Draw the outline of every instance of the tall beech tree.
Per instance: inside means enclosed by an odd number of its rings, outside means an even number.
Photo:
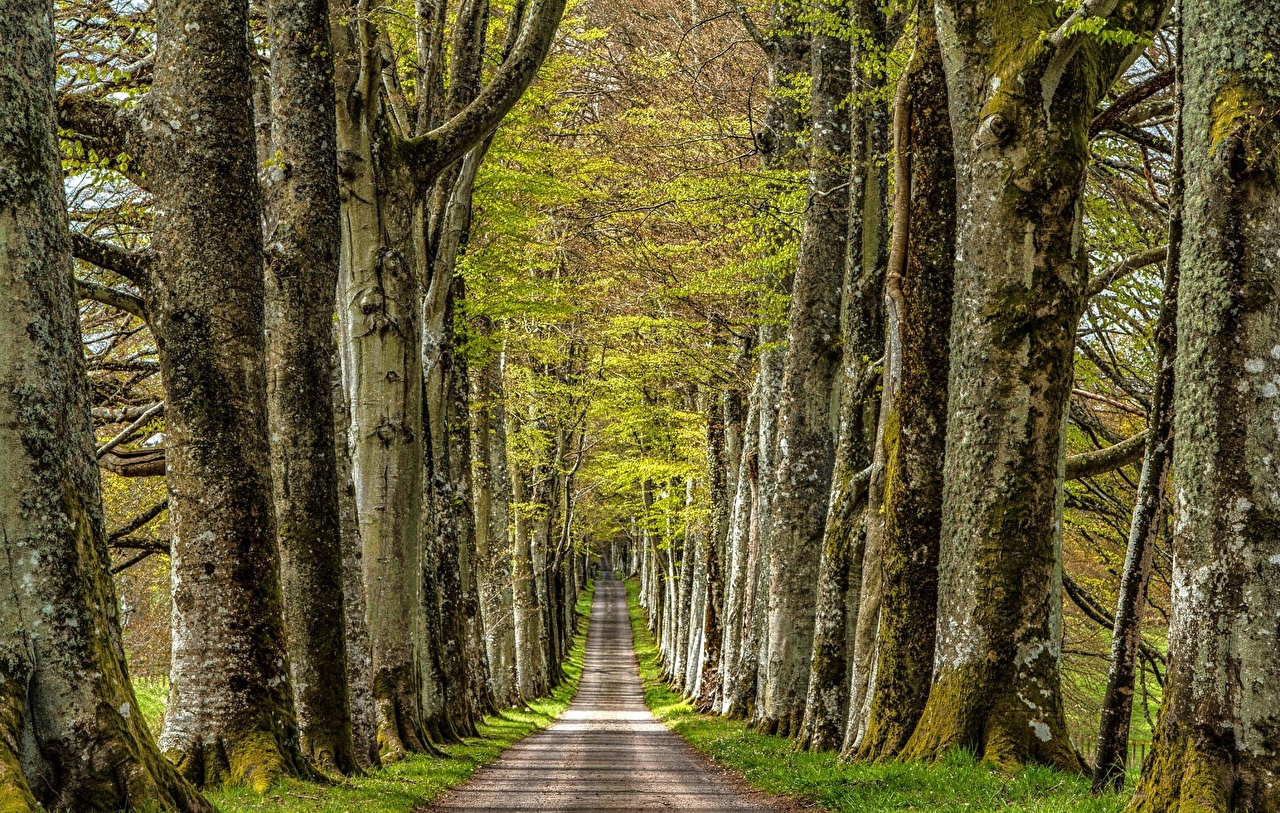
[[[1147,812],[1248,810],[1263,813],[1280,810],[1280,751],[1274,736],[1280,721],[1280,666],[1277,662],[1276,617],[1280,610],[1280,543],[1276,536],[1278,475],[1275,467],[1277,367],[1280,362],[1280,301],[1277,297],[1277,259],[1280,249],[1274,214],[1280,198],[1276,158],[1280,73],[1271,56],[1280,48],[1280,10],[1272,4],[1191,1],[1182,3],[1183,86],[1182,133],[1185,192],[1178,295],[1173,474],[1177,520],[1174,535],[1173,607],[1164,706],[1131,810]]]
[[[148,807],[194,813],[213,809],[160,753],[143,719],[130,682],[121,637],[116,590],[112,582],[78,326],[62,175],[55,132],[54,92],[56,78],[53,3],[40,0],[20,0],[0,10],[0,307],[8,322],[0,337],[0,456],[6,462],[0,480],[0,537],[6,554],[2,691],[0,695],[0,806],[12,811],[98,811]]]
[[[274,496],[288,647],[290,655],[303,753],[327,770],[348,773],[356,768],[346,672],[332,667],[346,660],[338,470],[335,448],[331,364],[334,309],[340,242],[332,51],[328,0],[276,0],[268,4],[271,45],[271,149],[264,166],[265,214],[267,370]]]
[[[508,57],[476,97],[446,119],[435,95],[443,67],[444,5],[418,4],[419,81],[418,108],[409,111],[383,52],[386,34],[360,1],[335,6],[339,23],[334,32],[337,92],[339,163],[343,208],[338,300],[339,343],[349,401],[353,474],[362,537],[380,743],[390,753],[424,750],[447,729],[442,684],[431,627],[439,618],[422,616],[424,564],[423,557],[423,486],[421,470],[424,460],[422,310],[431,258],[423,249],[421,209],[439,176],[494,130],[532,81],[550,46],[564,10],[564,0],[536,0],[517,6],[517,33]],[[483,31],[463,25],[463,38],[453,44],[464,57],[482,46]],[[480,1],[463,18],[474,19],[488,5]]]
[[[1089,127],[1100,98],[1161,22],[1168,4],[1159,0],[1086,3],[1063,19],[1054,3],[962,2],[939,0],[936,17],[946,67],[958,190],[955,278],[956,309],[952,331],[935,673],[926,708],[904,752],[908,757],[935,757],[954,747],[966,747],[998,764],[1044,763],[1079,772],[1083,766],[1067,735],[1061,700],[1061,528],[1064,420],[1071,389],[1076,330],[1088,276],[1081,217]],[[1091,35],[1085,20],[1104,23],[1111,36]]]
[[[189,778],[206,787],[238,782],[264,788],[282,773],[303,773],[285,642],[268,447],[264,323],[263,255],[247,4],[244,0],[161,0],[155,7],[157,69],[149,93],[132,108],[99,102],[88,96],[60,99],[60,123],[142,166],[155,204],[154,232],[148,252],[133,253],[78,237],[72,242],[78,256],[120,274],[137,286],[156,341],[166,398],[165,471],[169,493],[173,598],[171,685],[161,745]]]
[[[930,3],[919,3],[915,46],[895,106],[895,195],[892,246],[886,282],[887,329],[880,456],[883,470],[881,600],[876,626],[877,641],[863,708],[851,708],[844,752],[865,760],[894,756],[907,741],[925,705],[933,667],[936,613],[938,549],[942,518],[942,472],[945,449],[955,226],[955,176],[945,76]]]
[[[875,385],[879,383],[884,341],[883,291],[887,253],[887,159],[889,150],[885,60],[896,36],[885,10],[878,3],[856,0],[851,5],[851,31],[840,34],[851,39],[851,97],[844,109],[851,124],[848,239],[841,299],[840,375],[833,395],[839,405],[832,483],[821,540],[813,650],[800,745],[817,750],[835,750],[843,738],[855,668],[868,523],[875,514],[867,514],[869,491],[878,469],[871,469],[877,424]]]

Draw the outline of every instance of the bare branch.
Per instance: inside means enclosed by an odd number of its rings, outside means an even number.
[[[114,448],[127,440],[137,431],[144,426],[164,408],[164,402],[160,401],[147,410],[132,423],[110,440],[105,443],[96,450],[96,456],[100,459]]]
[[[135,516],[118,529],[108,532],[108,542],[112,544],[145,526],[168,508],[168,498],[166,497]]]
[[[165,449],[159,448],[133,451],[114,449],[102,456],[98,461],[99,466],[119,476],[131,478],[165,476]]]
[[[1066,462],[1066,479],[1073,480],[1094,476],[1114,471],[1141,460],[1144,452],[1146,439],[1148,432],[1144,430],[1121,442],[1095,451],[1068,456]]]
[[[1135,271],[1148,266],[1163,262],[1167,259],[1168,246],[1161,246],[1129,257],[1092,277],[1087,286],[1085,294],[1086,299],[1091,298],[1100,294],[1120,279]]]
[[[72,253],[76,258],[117,274],[142,287],[146,284],[152,260],[151,251],[130,251],[108,243],[96,240],[78,232],[72,231]]]
[[[149,322],[149,316],[144,302],[138,297],[132,294],[85,280],[77,279],[76,284],[78,298],[82,300],[93,300],[131,314],[144,321]]]
[[[437,128],[421,136],[400,142],[399,149],[421,187],[425,188],[445,169],[456,162],[497,128],[505,116],[516,104],[533,81],[551,46],[565,9],[566,0],[534,0],[511,53],[477,97],[459,113]]]

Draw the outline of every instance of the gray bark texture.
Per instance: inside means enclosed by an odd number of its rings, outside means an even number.
[[[151,92],[137,119],[145,145],[143,153],[155,200],[154,263],[143,286],[158,347],[166,397],[166,469],[173,539],[171,573],[173,597],[171,681],[161,745],[189,779],[205,787],[240,783],[264,790],[278,776],[306,771],[299,747],[283,621],[268,442],[264,323],[263,253],[246,0],[163,0],[156,5],[157,68]]]
[[[848,198],[850,119],[842,108],[849,91],[849,43],[839,35],[820,32],[813,35],[812,137],[810,147],[810,180],[797,269],[792,290],[778,424],[778,462],[775,499],[771,516],[768,646],[768,679],[765,684],[761,730],[785,736],[799,733],[804,712],[812,655],[818,566],[833,466],[834,444],[831,411],[831,395],[840,362],[840,300],[845,267],[849,210]],[[828,14],[847,15],[848,3],[835,1],[827,8]]]
[[[1277,293],[1280,238],[1275,215],[1280,199],[1275,152],[1280,136],[1275,116],[1280,102],[1280,68],[1266,54],[1280,50],[1280,9],[1273,3],[1195,0],[1181,4],[1184,44],[1182,138],[1185,175],[1184,223],[1178,295],[1173,482],[1176,515],[1168,669],[1160,721],[1130,810],[1152,813],[1191,811],[1280,811],[1280,679],[1276,619],[1280,609],[1280,475],[1275,457],[1280,376],[1280,297]]]
[[[0,572],[5,596],[0,656],[0,808],[9,811],[69,811],[91,813],[134,807],[205,813],[213,809],[161,754],[140,713],[129,679],[108,552],[75,297],[62,175],[55,133],[55,39],[53,2],[16,0],[0,11],[0,309],[7,323],[0,338],[0,540],[7,564]]]
[[[1085,35],[1048,4],[1029,7],[1017,0],[986,0],[976,3],[939,0],[935,13],[946,71],[957,174],[957,229],[949,397],[934,680],[923,716],[903,752],[907,757],[934,758],[959,745],[1001,766],[1036,762],[1080,772],[1084,765],[1068,739],[1061,698],[1061,528],[1065,417],[1071,389],[1077,322],[1088,277],[1081,214],[1089,125],[1102,94],[1136,55],[1136,48]],[[1107,25],[1147,37],[1163,19],[1166,3],[1144,0],[1102,7]]]
[[[302,752],[323,770],[346,775],[356,769],[346,672],[333,667],[346,662],[343,602],[343,570],[330,365],[340,240],[332,49],[328,0],[273,0],[268,4],[271,51],[271,152],[264,163],[266,268],[265,272],[268,391],[275,512],[288,650],[290,654]]]

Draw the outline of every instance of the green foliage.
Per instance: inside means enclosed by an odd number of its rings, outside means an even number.
[[[1024,811],[1028,813],[1113,813],[1123,808],[1128,795],[1091,796],[1087,779],[1042,768],[1028,768],[1010,775],[976,763],[970,755],[958,751],[935,763],[909,763],[841,764],[834,753],[796,751],[789,739],[755,733],[742,721],[700,714],[663,681],[659,653],[637,600],[639,586],[632,580],[628,585],[630,611],[646,704],[663,723],[719,764],[739,773],[753,786],[770,793],[796,797],[806,805],[829,811],[922,811],[928,813],[956,813]]]

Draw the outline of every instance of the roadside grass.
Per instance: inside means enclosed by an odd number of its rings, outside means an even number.
[[[480,737],[442,748],[450,758],[415,755],[362,776],[330,785],[288,779],[280,781],[263,795],[247,788],[230,788],[205,794],[221,813],[410,813],[433,801],[448,790],[466,782],[479,767],[496,759],[509,745],[551,724],[568,706],[577,689],[582,674],[586,635],[595,585],[587,585],[575,608],[582,618],[564,667],[565,679],[549,696],[529,702],[529,711],[510,709],[489,717],[479,724]],[[159,730],[167,687],[163,681],[135,681],[139,704],[154,732]]]
[[[662,677],[659,653],[638,601],[638,583],[628,579],[628,602],[646,703],[659,720],[715,762],[741,775],[749,784],[768,793],[792,796],[829,811],[868,813],[872,811],[914,811],[918,813],[959,813],[1025,811],[1032,813],[1119,813],[1128,801],[1128,793],[1091,796],[1087,779],[1035,766],[1010,775],[974,761],[973,756],[959,751],[935,763],[841,764],[833,753],[797,752],[788,739],[754,733],[742,721],[697,713]]]

